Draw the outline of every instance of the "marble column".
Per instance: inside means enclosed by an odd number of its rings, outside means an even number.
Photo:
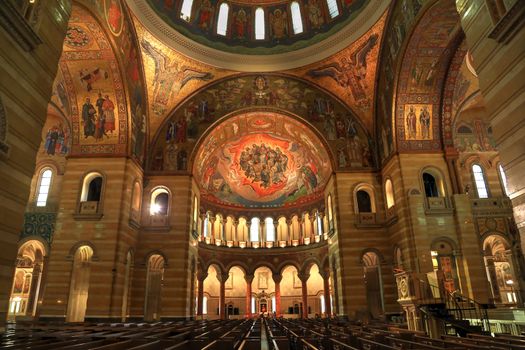
[[[41,264],[36,263],[33,269],[30,287],[30,291],[27,304],[26,311],[26,316],[33,316],[35,313],[35,309],[38,296],[38,292],[40,284],[41,272]]]
[[[197,294],[198,292],[197,301],[197,316],[203,317],[203,308],[204,288],[204,280],[207,278],[208,274],[207,272],[198,272],[197,275],[198,286],[197,287],[198,289]]]
[[[206,217],[207,219],[207,214],[202,214],[201,217],[201,224],[200,237],[200,241],[206,242],[205,241],[205,232],[207,232],[207,227],[206,229],[207,222]],[[209,235],[209,232],[208,233]]]
[[[216,232],[215,225],[216,217],[214,216],[212,216],[209,220],[211,228],[211,243],[214,244],[215,240],[216,237],[218,233]]]
[[[219,300],[219,316],[221,320],[222,320],[226,319],[225,314],[225,284],[230,274],[226,273],[220,273],[222,274],[217,274],[217,279],[218,279],[220,283]]]
[[[281,315],[281,300],[280,283],[282,279],[282,275],[280,274],[273,274],[272,277],[275,284],[275,313],[276,317],[280,317]]]
[[[254,278],[254,277],[253,273],[252,275],[245,275],[246,287],[246,310],[245,314],[246,318],[251,318],[252,316],[251,306],[252,292],[252,282]]]
[[[288,239],[287,238],[288,244],[289,245],[293,244],[292,243],[293,235],[293,220],[291,219],[287,220],[286,221],[287,225],[288,225],[287,229],[287,233]]]
[[[237,236],[237,232],[238,220],[236,220],[232,219],[232,239],[234,242],[238,242],[239,240]],[[238,246],[238,243],[234,243],[234,246]]]
[[[324,296],[325,310],[327,317],[330,317],[332,313],[331,310],[331,305],[330,301],[331,297],[330,292],[330,285],[329,281],[330,273],[328,269],[327,269],[320,273],[323,279]]]
[[[299,272],[298,277],[301,281],[302,293],[302,318],[308,318],[308,296],[307,285],[307,281],[310,276],[310,274],[306,273],[300,273]]]

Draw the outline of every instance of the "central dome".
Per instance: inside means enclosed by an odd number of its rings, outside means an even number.
[[[321,197],[332,170],[328,153],[319,138],[310,128],[291,117],[273,112],[249,112],[229,118],[214,128],[204,139],[195,158],[201,160],[194,165],[194,175],[201,189],[201,197],[208,201],[226,206],[256,208],[270,208],[301,205],[309,203]]]
[[[252,0],[233,0],[229,1],[207,0],[129,0],[128,4],[143,26],[158,39],[173,49],[199,61],[217,67],[247,72],[260,72],[290,69],[317,62],[347,47],[367,32],[386,10],[390,2],[385,0]]]

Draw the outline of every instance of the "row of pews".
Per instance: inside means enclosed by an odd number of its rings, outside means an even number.
[[[155,349],[178,350],[229,350],[233,349],[248,350],[261,350],[261,320],[230,320],[196,321],[144,323],[88,324],[39,324],[28,326],[10,326],[0,338],[0,349],[7,349],[56,350],[60,349],[77,350],[89,349],[102,350],[151,350]]]
[[[525,337],[521,336],[499,335],[495,337],[475,334],[470,334],[464,338],[452,336],[443,336],[439,339],[430,338],[422,332],[411,331],[382,324],[362,326],[342,320],[288,319],[268,319],[263,321],[269,336],[270,345],[269,349],[280,350],[286,349],[301,350],[369,350],[412,349],[424,350],[439,349],[461,350],[465,349],[482,350],[486,349],[497,350],[514,350],[525,349]]]
[[[135,350],[158,349],[193,350],[262,350],[356,350],[411,349],[426,350],[437,349],[514,350],[525,349],[525,337],[520,336],[500,335],[493,337],[476,334],[471,334],[463,338],[443,335],[440,339],[429,338],[422,332],[411,331],[382,324],[359,325],[342,319],[287,319],[262,318],[242,320],[211,320],[148,323],[80,324],[52,324],[10,325],[4,334],[0,335],[0,349],[18,350],[22,349],[43,350],[49,349],[56,350],[63,349],[78,350],[85,349],[108,350]]]

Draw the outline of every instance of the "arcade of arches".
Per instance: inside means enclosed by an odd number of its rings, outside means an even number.
[[[525,331],[525,264],[523,253],[525,218],[525,141],[524,2],[508,0],[295,1],[43,0],[4,0],[0,10],[0,140],[0,325],[21,320],[88,321],[148,321],[201,318],[228,319],[268,314],[290,318],[346,316],[350,319],[401,323],[414,330],[426,330],[421,305],[423,298],[460,294],[490,307],[493,333]]]

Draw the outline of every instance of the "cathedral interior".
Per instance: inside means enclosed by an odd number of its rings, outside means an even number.
[[[290,342],[304,342],[302,349],[409,349],[387,344],[387,336],[349,345],[337,337],[338,328],[365,331],[402,335],[445,339],[427,348],[444,348],[448,338],[478,333],[477,349],[496,339],[508,339],[509,349],[525,348],[525,127],[525,2],[520,0],[3,0],[0,9],[0,334],[19,337],[20,327],[112,324],[166,327],[213,327],[244,335],[242,349],[251,349],[248,334],[258,334],[261,340],[282,332]],[[303,333],[324,324],[324,338],[344,345],[315,346]],[[206,344],[200,334],[177,349],[222,349],[210,335]],[[102,349],[166,349],[142,343],[103,343]]]

